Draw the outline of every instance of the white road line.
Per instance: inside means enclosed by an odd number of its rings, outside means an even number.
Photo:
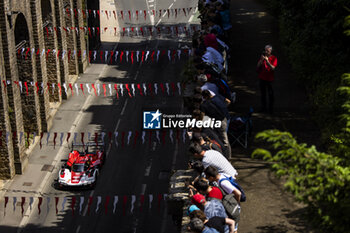
[[[76,233],[79,233],[81,226],[80,224],[77,228]]]
[[[193,13],[189,19],[188,23],[189,21],[189,23],[192,22],[193,19],[195,14],[197,13],[197,8],[195,8],[195,12]]]
[[[141,194],[144,195],[146,190],[147,184],[142,184]]]
[[[84,209],[83,216],[87,216],[86,215],[88,209],[88,205],[86,205]],[[92,196],[93,196],[95,190],[92,190],[90,193],[89,197]]]
[[[146,167],[144,175],[146,177],[148,177],[150,174],[151,169],[153,160],[151,158],[151,160],[150,164]]]
[[[82,116],[90,103],[93,96],[94,95],[89,95],[85,101],[83,106],[78,115],[73,123],[72,127],[70,128],[69,132],[73,132],[75,128],[77,128],[78,123],[81,121]],[[72,138],[68,141],[70,142],[64,141],[64,142],[62,146],[61,146],[52,163],[50,164],[54,167],[56,167],[56,165],[59,161],[59,158],[63,156],[63,150],[67,148],[66,147],[70,148],[69,147],[70,144],[73,139]],[[24,226],[28,223],[30,216],[32,213],[29,208],[28,208],[18,227],[17,233],[20,233],[23,229]],[[47,183],[52,173],[51,172],[47,172],[44,177],[43,180],[38,189],[38,193],[40,194],[44,187]],[[33,206],[35,206],[37,201],[36,197],[34,200]],[[40,195],[36,194],[35,197],[39,196]],[[95,85],[97,82],[96,80]]]
[[[171,171],[175,170],[176,165],[177,157],[179,153],[178,150],[179,150],[179,146],[177,142],[175,144],[174,154],[173,157]],[[161,230],[160,232],[163,233],[165,233],[166,228],[167,214],[167,206],[165,203],[165,207],[162,221]],[[182,104],[180,112],[182,113],[183,111],[184,106]]]
[[[128,100],[127,98],[125,102],[125,103],[120,115],[123,116],[125,112]]]
[[[78,128],[79,123],[88,107],[88,106],[92,101],[93,95],[89,95],[86,99],[82,107],[74,121],[71,128],[70,128],[69,132],[73,132],[75,128]],[[65,148],[69,148],[69,146],[73,139],[72,138],[68,141],[70,142],[64,141],[63,143],[51,164],[54,168],[60,160],[59,158],[63,156],[63,151]],[[24,228],[27,224],[33,212],[28,208],[25,213],[18,227],[17,232],[18,233],[20,233]],[[49,172],[44,175],[43,182],[42,182],[37,190],[40,195],[41,193],[43,189],[46,185],[52,173]],[[99,78],[103,76],[106,71],[108,65],[104,65],[104,66],[99,76]],[[35,198],[34,201],[33,206],[35,206],[37,201],[37,198]],[[97,79],[94,84],[100,83],[99,79]],[[35,197],[39,196],[37,193]],[[113,48],[116,49],[117,45]]]

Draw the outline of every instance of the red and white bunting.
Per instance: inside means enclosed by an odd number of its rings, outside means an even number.
[[[149,26],[121,27],[102,27],[104,28],[96,27],[49,27],[51,26],[45,27],[45,36],[48,38],[52,37],[54,34],[65,33],[67,37],[75,33],[78,35],[81,33],[92,38],[93,37],[99,36],[102,34],[107,34],[113,36],[117,36],[126,37],[124,36],[133,37],[153,37],[168,36],[177,37],[181,35],[184,36],[191,36],[197,31],[201,29],[200,25],[189,25],[185,26]],[[16,52],[22,57],[26,57],[27,58],[30,51],[32,56],[36,53],[37,55],[41,52],[38,50],[25,48],[20,49]],[[54,51],[58,59],[62,51]],[[62,54],[63,57],[66,54]]]
[[[40,149],[42,149],[43,143],[42,144],[43,138],[46,138],[46,146],[51,146],[56,149],[58,135],[60,135],[59,140],[60,146],[62,146],[64,142],[68,144],[71,140],[75,143],[80,143],[84,144],[88,141],[91,141],[91,135],[95,135],[95,138],[101,137],[103,141],[108,141],[108,143],[117,147],[121,144],[123,148],[125,144],[126,145],[135,147],[137,144],[144,145],[148,139],[150,145],[152,141],[156,141],[160,144],[165,145],[166,141],[168,141],[172,144],[179,143],[179,142],[186,143],[186,130],[182,129],[172,129],[166,130],[163,129],[162,131],[156,130],[155,135],[150,131],[122,131],[121,134],[118,132],[114,132],[114,137],[112,132],[99,132],[101,133],[93,132],[95,133],[89,132],[88,133],[82,132],[78,133],[74,131],[72,139],[72,132],[55,132],[51,133],[49,132],[45,133],[43,132],[39,133],[39,139],[36,138],[36,132],[6,132],[5,144],[3,142],[1,135],[5,135],[3,131],[0,131],[0,146],[6,145],[11,137],[13,139],[17,138],[18,140],[18,135],[24,135],[22,140],[26,140],[27,144],[33,143],[34,145],[35,140],[39,140]],[[182,130],[182,134],[180,135],[180,130]],[[29,141],[32,136],[32,142]],[[149,136],[145,137],[148,132]],[[180,137],[182,137],[182,141],[180,141]],[[95,139],[96,145],[98,143]],[[32,202],[30,200],[30,205]]]
[[[160,18],[164,17],[171,18],[169,17],[176,18],[180,16],[184,17],[188,17],[195,13],[198,9],[197,5],[192,7],[171,9],[160,9],[156,11],[154,10],[126,10],[120,9],[116,10],[102,9],[88,9],[70,8],[68,7],[63,9],[63,14],[67,16],[72,17],[78,18],[79,17],[90,18],[98,20],[102,17],[108,20],[118,20],[139,21],[140,17],[138,16],[143,16],[144,21],[151,17],[155,17]]]
[[[70,60],[76,57],[84,59],[88,56],[89,62],[98,62],[110,64],[114,64],[118,63],[121,64],[128,63],[135,64],[135,55],[137,63],[141,62],[142,63],[146,62],[151,63],[158,63],[160,58],[163,58],[167,51],[168,56],[168,60],[172,62],[181,60],[181,58],[189,58],[192,52],[191,49],[172,49],[137,51],[113,51],[95,50],[87,52],[85,49],[84,51],[78,50],[79,51],[73,50],[65,50],[61,51],[61,50],[56,51],[55,49],[46,49],[48,50],[43,50],[42,57],[45,53],[48,60],[50,56],[57,57],[55,56],[61,54],[61,58],[62,60],[66,59]],[[19,49],[17,55],[17,59],[29,59],[29,55],[25,56],[21,53],[21,49]],[[39,53],[34,53],[30,56],[39,56]],[[6,86],[5,80],[3,80],[3,85]],[[148,59],[150,55],[151,59]],[[155,56],[156,54],[156,60]]]
[[[183,87],[180,82],[175,83],[173,82],[147,84],[145,83],[124,83],[114,84],[114,89],[111,83],[106,84],[102,84],[103,95],[101,95],[101,84],[81,83],[74,83],[76,84],[68,83],[57,83],[57,85],[54,83],[33,82],[29,84],[28,82],[24,82],[25,90],[25,94],[23,91],[23,85],[22,81],[7,81],[3,80],[4,82],[0,84],[5,90],[13,84],[24,97],[31,95],[34,93],[37,95],[42,95],[45,93],[52,94],[57,93],[62,97],[62,86],[66,95],[80,95],[85,96],[91,95],[107,97],[111,97],[115,96],[118,100],[120,96],[124,97],[124,88],[127,92],[126,96],[132,98],[138,96],[142,96],[140,97],[159,95],[158,90],[160,87],[162,95],[173,96],[177,93],[181,95]],[[20,142],[24,135],[19,135]],[[86,94],[84,90],[85,86],[87,90]]]

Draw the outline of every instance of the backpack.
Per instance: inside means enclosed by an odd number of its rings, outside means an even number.
[[[220,179],[218,185],[221,186],[221,182],[225,180],[227,180],[236,188],[241,192],[241,195],[240,202],[245,202],[246,200],[246,196],[243,189],[235,180],[232,176],[230,177],[226,177],[225,175],[225,178]]]
[[[216,78],[218,79],[214,80],[214,84],[218,87],[219,91],[220,94],[226,98],[230,100],[231,98],[231,90],[229,86],[226,81],[220,78]]]
[[[230,218],[236,221],[237,222],[239,221],[240,213],[240,207],[235,198],[234,193],[233,195],[232,193],[227,195],[222,199],[222,203],[224,207],[229,218]]]

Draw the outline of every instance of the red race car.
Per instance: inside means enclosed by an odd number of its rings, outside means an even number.
[[[89,143],[85,144],[73,144],[71,153],[69,153],[68,160],[64,160],[66,163],[62,167],[59,172],[58,177],[58,181],[59,187],[77,187],[88,186],[93,187],[96,183],[100,170],[105,161],[105,157],[104,144]]]

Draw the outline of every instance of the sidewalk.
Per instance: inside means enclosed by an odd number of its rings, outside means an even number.
[[[232,42],[231,81],[237,94],[237,101],[234,107],[234,111],[238,116],[247,113],[251,105],[256,112],[260,107],[260,96],[256,68],[257,62],[266,44],[271,44],[273,48],[273,54],[277,56],[278,62],[274,85],[275,99],[275,115],[253,113],[253,134],[249,148],[245,150],[236,145],[232,149],[234,158],[231,163],[238,169],[240,184],[244,187],[247,197],[247,202],[242,204],[242,212],[239,227],[239,233],[308,232],[313,232],[304,216],[305,212],[305,206],[295,202],[291,194],[283,190],[283,182],[275,177],[264,161],[251,159],[250,155],[254,149],[263,146],[253,141],[255,134],[263,130],[275,128],[284,131],[290,131],[299,141],[317,145],[319,137],[319,132],[310,118],[310,106],[308,106],[306,92],[301,85],[297,84],[295,75],[282,52],[278,34],[278,21],[268,14],[265,7],[255,0],[232,0],[231,5],[231,14],[233,25]]]
[[[62,103],[53,119],[53,125],[49,132],[51,136],[48,145],[46,140],[47,134],[44,134],[42,141],[42,149],[38,142],[33,149],[29,158],[28,163],[22,175],[16,175],[12,180],[6,181],[3,187],[0,191],[0,225],[4,225],[8,226],[17,227],[24,218],[29,217],[27,212],[28,208],[29,197],[34,197],[35,202],[38,196],[44,196],[48,194],[42,192],[43,188],[48,185],[52,181],[52,177],[57,175],[61,160],[66,157],[70,150],[66,142],[66,138],[63,139],[63,145],[60,147],[60,132],[71,132],[70,144],[72,140],[74,132],[82,132],[87,131],[92,132],[95,130],[92,124],[91,129],[81,128],[81,120],[87,106],[93,102],[93,95],[86,96],[80,95],[74,95]],[[80,74],[77,83],[95,83],[104,72],[105,64],[91,64],[84,74]],[[23,217],[21,214],[21,198],[26,197],[25,209]],[[4,216],[4,197],[9,197],[6,212],[6,216]],[[55,149],[53,143],[52,136],[54,132],[58,132]],[[13,197],[17,197],[16,211],[12,211],[13,207]],[[114,44],[105,44],[106,49],[113,49]],[[62,194],[61,192],[57,191],[57,194]],[[35,203],[32,207],[36,208]]]

